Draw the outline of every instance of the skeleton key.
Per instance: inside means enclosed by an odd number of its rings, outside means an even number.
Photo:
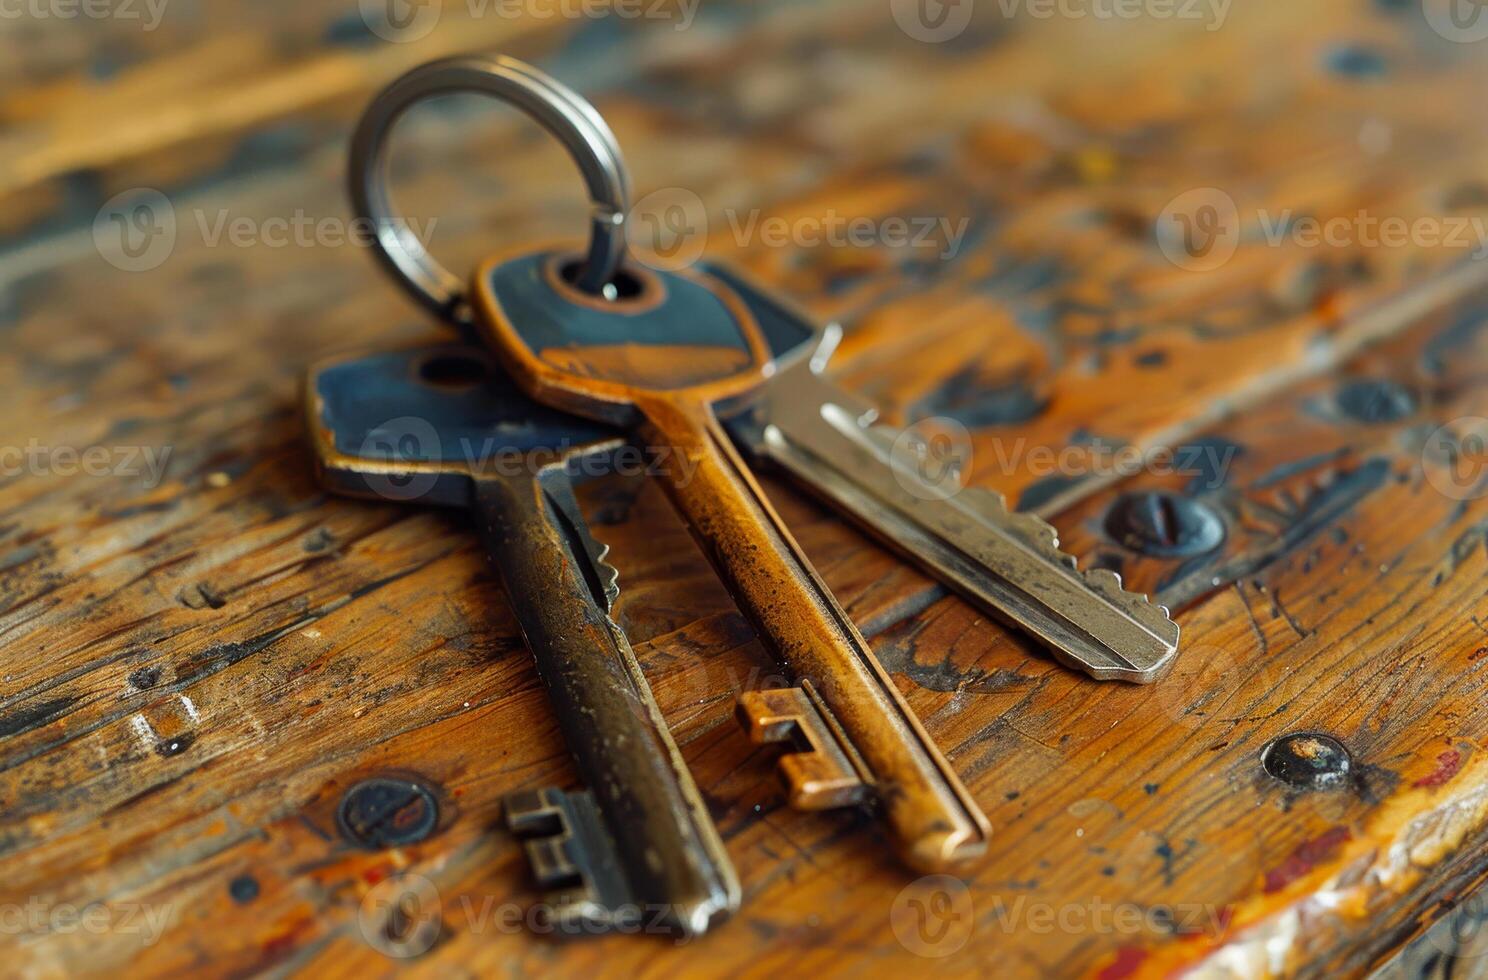
[[[527,64],[507,58],[462,57],[423,65],[390,84],[365,112],[352,141],[351,193],[357,213],[375,225],[378,255],[417,301],[485,341],[524,392],[553,408],[625,428],[653,447],[666,449],[660,468],[669,495],[712,562],[764,639],[801,683],[796,692],[762,704],[758,698],[741,698],[740,709],[758,740],[793,739],[800,750],[787,766],[794,801],[812,806],[838,805],[870,798],[880,806],[903,857],[918,869],[938,869],[985,852],[988,822],[928,736],[845,612],[827,590],[752,477],[715,416],[714,405],[755,394],[772,367],[770,350],[753,317],[735,293],[717,279],[631,267],[622,272],[629,184],[613,134],[583,98]],[[385,181],[386,138],[398,116],[426,96],[473,90],[504,100],[534,118],[564,143],[585,179],[592,203],[591,242],[582,260],[555,248],[493,259],[477,271],[469,294],[393,216]]]
[[[520,396],[477,348],[448,346],[382,354],[318,366],[308,378],[309,420],[321,481],[330,489],[350,495],[472,508],[587,790],[569,793],[550,788],[511,794],[503,801],[508,824],[524,844],[539,884],[550,891],[553,925],[562,934],[622,926],[642,912],[684,935],[696,935],[738,907],[740,891],[734,870],[621,628],[610,615],[619,587],[603,548],[592,538],[572,496],[570,470],[582,462],[600,464],[624,442],[611,430],[553,412]]]
[[[930,484],[895,452],[896,432],[875,423],[877,413],[871,403],[834,385],[822,373],[841,333],[834,324],[819,333],[800,313],[770,297],[747,278],[712,264],[708,270],[740,295],[766,334],[781,369],[766,384],[762,398],[726,423],[732,438],[753,458],[771,461],[896,550],[960,592],[986,613],[1020,628],[1043,643],[1061,663],[1097,678],[1150,683],[1169,665],[1177,651],[1179,628],[1164,608],[1122,588],[1120,577],[1107,569],[1078,572],[1075,558],[1059,550],[1056,531],[1036,515],[1009,512],[1000,494],[968,487],[951,493]]]

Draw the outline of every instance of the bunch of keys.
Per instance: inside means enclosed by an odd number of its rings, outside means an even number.
[[[390,84],[368,108],[352,142],[351,188],[356,211],[378,229],[377,257],[415,299],[478,346],[387,354],[317,368],[309,381],[310,418],[321,476],[332,489],[367,496],[391,479],[421,483],[423,502],[473,506],[588,792],[522,792],[505,801],[509,826],[525,835],[536,874],[572,916],[603,925],[627,907],[672,909],[671,927],[693,935],[738,906],[738,881],[619,625],[610,617],[616,579],[572,499],[573,464],[615,452],[628,439],[668,449],[660,474],[665,490],[719,576],[796,684],[784,690],[744,692],[738,702],[739,718],[755,742],[790,742],[779,763],[793,804],[810,810],[867,804],[881,815],[902,859],[919,871],[942,871],[984,853],[990,825],[764,495],[744,458],[768,461],[998,617],[1028,632],[1064,662],[1101,679],[1152,680],[1176,653],[1178,629],[1165,610],[1123,590],[1109,571],[1080,572],[1043,520],[1009,512],[998,495],[970,490],[947,496],[892,452],[895,436],[862,400],[837,388],[822,374],[840,331],[822,330],[745,278],[710,264],[686,271],[653,270],[626,260],[624,229],[630,189],[616,140],[597,112],[580,96],[529,65],[507,58],[463,57],[426,64]],[[392,214],[386,183],[386,139],[397,117],[423,98],[460,91],[489,94],[524,111],[560,140],[581,168],[593,207],[589,248],[541,247],[495,257],[482,265],[469,286],[440,266]],[[449,448],[492,443],[504,459],[544,458],[543,466],[491,468]],[[387,420],[423,425],[426,438],[409,448],[388,437]]]

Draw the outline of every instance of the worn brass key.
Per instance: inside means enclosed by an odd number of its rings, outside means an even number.
[[[307,388],[310,430],[322,482],[332,490],[358,496],[471,508],[505,588],[586,789],[575,793],[548,788],[513,793],[503,802],[509,827],[523,839],[536,877],[549,894],[547,917],[559,933],[640,927],[657,921],[686,936],[700,933],[739,905],[739,884],[700,795],[663,720],[626,637],[609,613],[618,593],[617,579],[573,501],[569,469],[580,463],[600,465],[625,443],[615,432],[543,408],[518,394],[479,349],[449,346],[371,356],[323,365],[311,372]]]
[[[889,679],[859,632],[822,582],[736,452],[715,413],[715,404],[742,398],[759,389],[771,365],[771,354],[755,320],[733,291],[716,279],[634,269],[622,274],[622,299],[591,300],[569,284],[572,257],[559,249],[493,259],[476,276],[475,308],[485,337],[519,385],[538,401],[590,418],[626,427],[649,446],[663,449],[661,471],[666,490],[710,560],[754,624],[795,676],[818,692],[831,717],[825,723],[844,729],[907,860],[919,868],[941,868],[984,850],[988,831],[984,818]]]

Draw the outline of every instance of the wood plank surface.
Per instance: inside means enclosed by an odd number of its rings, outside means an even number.
[[[1042,16],[1043,5],[980,4],[959,36],[928,44],[900,27],[901,3],[703,2],[693,18],[557,17],[447,2],[427,35],[387,41],[349,3],[170,4],[153,30],[124,18],[0,21],[0,400],[8,426],[0,450],[0,945],[21,974],[612,975],[832,975],[932,970],[948,976],[1356,976],[1380,965],[1470,893],[1488,868],[1483,666],[1488,645],[1488,486],[1444,453],[1488,411],[1488,133],[1483,114],[1488,46],[1443,37],[1438,6],[1349,0],[1233,5],[1215,18]],[[322,356],[441,339],[356,246],[330,241],[315,225],[344,220],[344,141],[367,97],[401,69],[447,52],[486,48],[534,59],[592,98],[617,131],[642,195],[696,195],[709,256],[735,262],[849,333],[834,372],[903,425],[953,418],[971,432],[974,482],[1048,515],[1081,562],[1110,566],[1179,609],[1184,648],[1170,676],[1150,687],[1097,684],[1060,667],[772,475],[769,494],[994,824],[990,853],[954,880],[918,879],[895,862],[878,827],[862,814],[789,811],[768,750],[752,748],[731,719],[737,693],[769,684],[776,669],[655,485],[617,477],[584,488],[584,507],[621,568],[621,616],[743,879],[744,907],[732,922],[685,946],[657,936],[538,938],[521,921],[536,896],[518,845],[499,825],[503,793],[576,780],[509,608],[461,515],[330,498],[315,486],[300,421],[298,378]],[[496,249],[580,231],[584,208],[574,172],[531,125],[467,99],[410,117],[395,155],[400,203],[458,269]],[[391,774],[415,778],[439,804],[436,830],[414,844],[368,851],[345,839],[335,813],[358,780]],[[1225,523],[1221,546],[1183,559],[1142,555],[1118,520],[1134,498],[1198,505]],[[130,272],[94,219],[117,193],[157,189],[175,242],[154,267]],[[1351,759],[1348,778],[1317,792],[1290,788],[1261,766],[1267,743],[1300,732],[1335,738]],[[1172,207],[1233,206],[1234,255],[1220,263],[1173,250]],[[415,957],[385,935],[385,902],[421,882],[438,894],[437,938]],[[864,248],[812,241],[833,220],[877,228]],[[1114,459],[1169,447],[1182,465],[1121,470]],[[883,242],[892,219],[934,229],[920,245]],[[1363,219],[1406,226],[1402,245],[1371,239]],[[1338,220],[1336,241],[1308,244],[1306,219]]]

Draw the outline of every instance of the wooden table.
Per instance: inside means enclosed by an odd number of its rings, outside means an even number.
[[[66,19],[59,4],[0,22],[0,379],[6,425],[0,495],[0,922],[7,969],[41,977],[77,973],[383,975],[845,975],[1147,976],[1356,975],[1382,963],[1468,895],[1487,869],[1488,504],[1472,418],[1488,415],[1488,140],[1488,46],[1428,1],[1195,4],[978,4],[967,27],[942,40],[899,1],[647,3],[654,16],[582,16],[598,5],[448,3],[385,41],[349,2],[170,2],[152,28],[146,4]],[[371,91],[403,69],[448,52],[496,49],[538,62],[595,100],[624,145],[641,194],[679,188],[704,203],[710,256],[735,261],[850,333],[837,373],[901,423],[952,417],[975,434],[974,481],[1052,517],[1069,549],[1178,608],[1184,648],[1170,676],[1151,687],[1095,683],[1060,667],[778,480],[769,493],[993,822],[990,853],[956,879],[915,879],[867,817],[787,810],[769,750],[752,748],[732,721],[732,701],[775,669],[653,483],[609,479],[586,489],[585,508],[622,569],[622,616],[743,878],[744,906],[734,920],[696,943],[628,935],[558,943],[521,925],[535,892],[517,844],[499,825],[504,792],[575,779],[511,615],[466,521],[457,515],[329,498],[313,482],[298,409],[298,378],[319,357],[439,338],[343,232],[345,138]],[[395,155],[401,202],[456,269],[495,249],[581,229],[580,186],[558,148],[511,114],[457,99],[408,120]],[[405,812],[438,820],[409,844],[366,849],[337,827],[336,811],[362,781],[391,774],[424,787]],[[421,956],[385,956],[385,898],[421,879],[440,902]],[[1439,927],[1393,969],[1483,971]],[[805,231],[836,219],[867,219],[866,241],[827,248]],[[965,234],[894,245],[885,229],[924,219]],[[1182,552],[1213,515],[1227,528],[1219,548]],[[1123,475],[1115,460],[1178,446]]]

